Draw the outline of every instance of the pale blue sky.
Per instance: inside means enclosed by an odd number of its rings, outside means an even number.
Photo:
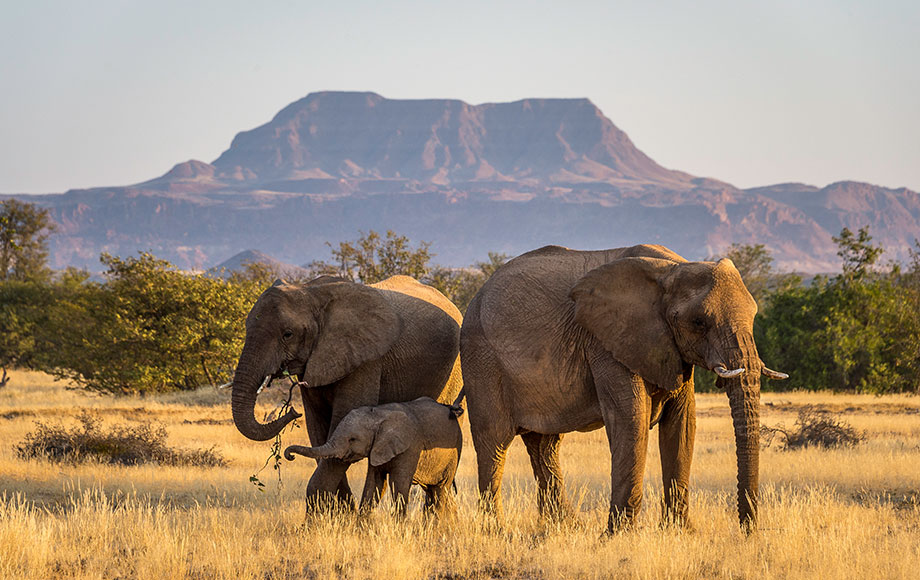
[[[0,0],[0,193],[60,192],[69,188],[135,183],[165,173],[174,163],[193,158],[213,162],[237,132],[265,123],[282,107],[316,90],[371,90],[390,98],[457,98],[474,104],[534,97],[588,97],[643,150],[662,165],[748,187],[794,180],[819,185],[845,179],[920,189],[920,2],[891,0],[628,2],[573,0],[561,2],[262,1],[176,2]]]

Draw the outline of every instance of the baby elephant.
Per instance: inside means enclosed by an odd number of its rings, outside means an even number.
[[[426,508],[440,515],[451,515],[457,510],[451,491],[462,446],[462,437],[459,419],[463,412],[462,407],[442,404],[428,397],[422,397],[409,402],[360,407],[349,412],[337,426],[325,444],[317,447],[290,445],[284,452],[285,458],[290,461],[295,453],[316,459],[337,459],[347,462],[356,462],[368,456],[369,464],[361,504],[362,509],[376,506],[385,488],[387,474],[391,481],[392,491],[398,514],[405,515],[410,487],[414,483],[420,485],[426,493]]]

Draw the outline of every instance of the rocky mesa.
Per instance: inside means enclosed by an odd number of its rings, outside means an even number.
[[[359,231],[393,229],[417,241],[432,241],[437,263],[463,266],[494,251],[516,254],[550,243],[582,248],[601,248],[647,242],[662,243],[693,260],[714,255],[731,243],[763,243],[771,249],[780,268],[814,272],[836,269],[837,258],[831,237],[843,228],[869,226],[874,237],[885,246],[887,258],[904,259],[920,231],[920,196],[914,191],[844,181],[822,188],[800,184],[783,184],[743,190],[723,182],[664,168],[646,155],[588,99],[536,99],[475,105],[449,99],[397,100],[362,92],[315,92],[285,107],[266,124],[238,134],[224,153],[211,163],[193,160],[178,164],[162,176],[134,185],[69,191],[62,194],[17,197],[49,208],[60,229],[50,240],[52,266],[72,265],[97,270],[100,251],[123,255],[146,249],[183,267],[207,268],[247,248],[257,248],[286,263],[301,264],[329,256],[325,243],[355,238]]]

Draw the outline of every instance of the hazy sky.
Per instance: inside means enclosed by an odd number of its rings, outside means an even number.
[[[678,1],[452,2],[360,1],[89,1],[0,0],[0,193],[57,192],[76,187],[130,184],[158,176],[182,160],[214,161],[237,133],[267,122],[279,109],[311,92],[323,90],[371,90],[390,98],[456,98],[475,104],[533,97],[588,97],[645,152],[662,165],[748,187],[794,180],[819,185],[845,179],[920,190],[920,6],[916,0]]]

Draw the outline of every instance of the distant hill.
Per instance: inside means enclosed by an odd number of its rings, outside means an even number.
[[[280,277],[297,279],[306,278],[310,271],[302,267],[280,261],[258,250],[249,249],[239,253],[208,269],[207,274],[217,277],[225,277],[234,272],[244,272],[249,264],[262,264],[267,266]]]
[[[60,229],[50,240],[52,266],[98,267],[100,251],[123,255],[147,249],[186,268],[204,268],[248,248],[257,248],[291,265],[329,257],[326,244],[357,238],[359,231],[392,229],[416,241],[431,241],[436,263],[461,267],[496,251],[513,255],[550,243],[580,248],[602,248],[646,242],[662,243],[693,260],[714,255],[733,242],[766,244],[781,268],[809,272],[836,270],[839,261],[831,238],[845,226],[854,229],[868,224],[875,239],[886,247],[886,258],[906,259],[913,240],[920,236],[920,196],[914,191],[844,181],[822,188],[800,184],[783,184],[743,190],[723,182],[664,168],[636,148],[629,138],[587,99],[527,99],[510,103],[471,105],[454,99],[390,100],[373,93],[325,92],[310,95],[284,108],[269,123],[237,135],[226,152],[212,163],[193,160],[177,164],[164,175],[136,185],[73,190],[61,194],[17,197],[49,208]]]

